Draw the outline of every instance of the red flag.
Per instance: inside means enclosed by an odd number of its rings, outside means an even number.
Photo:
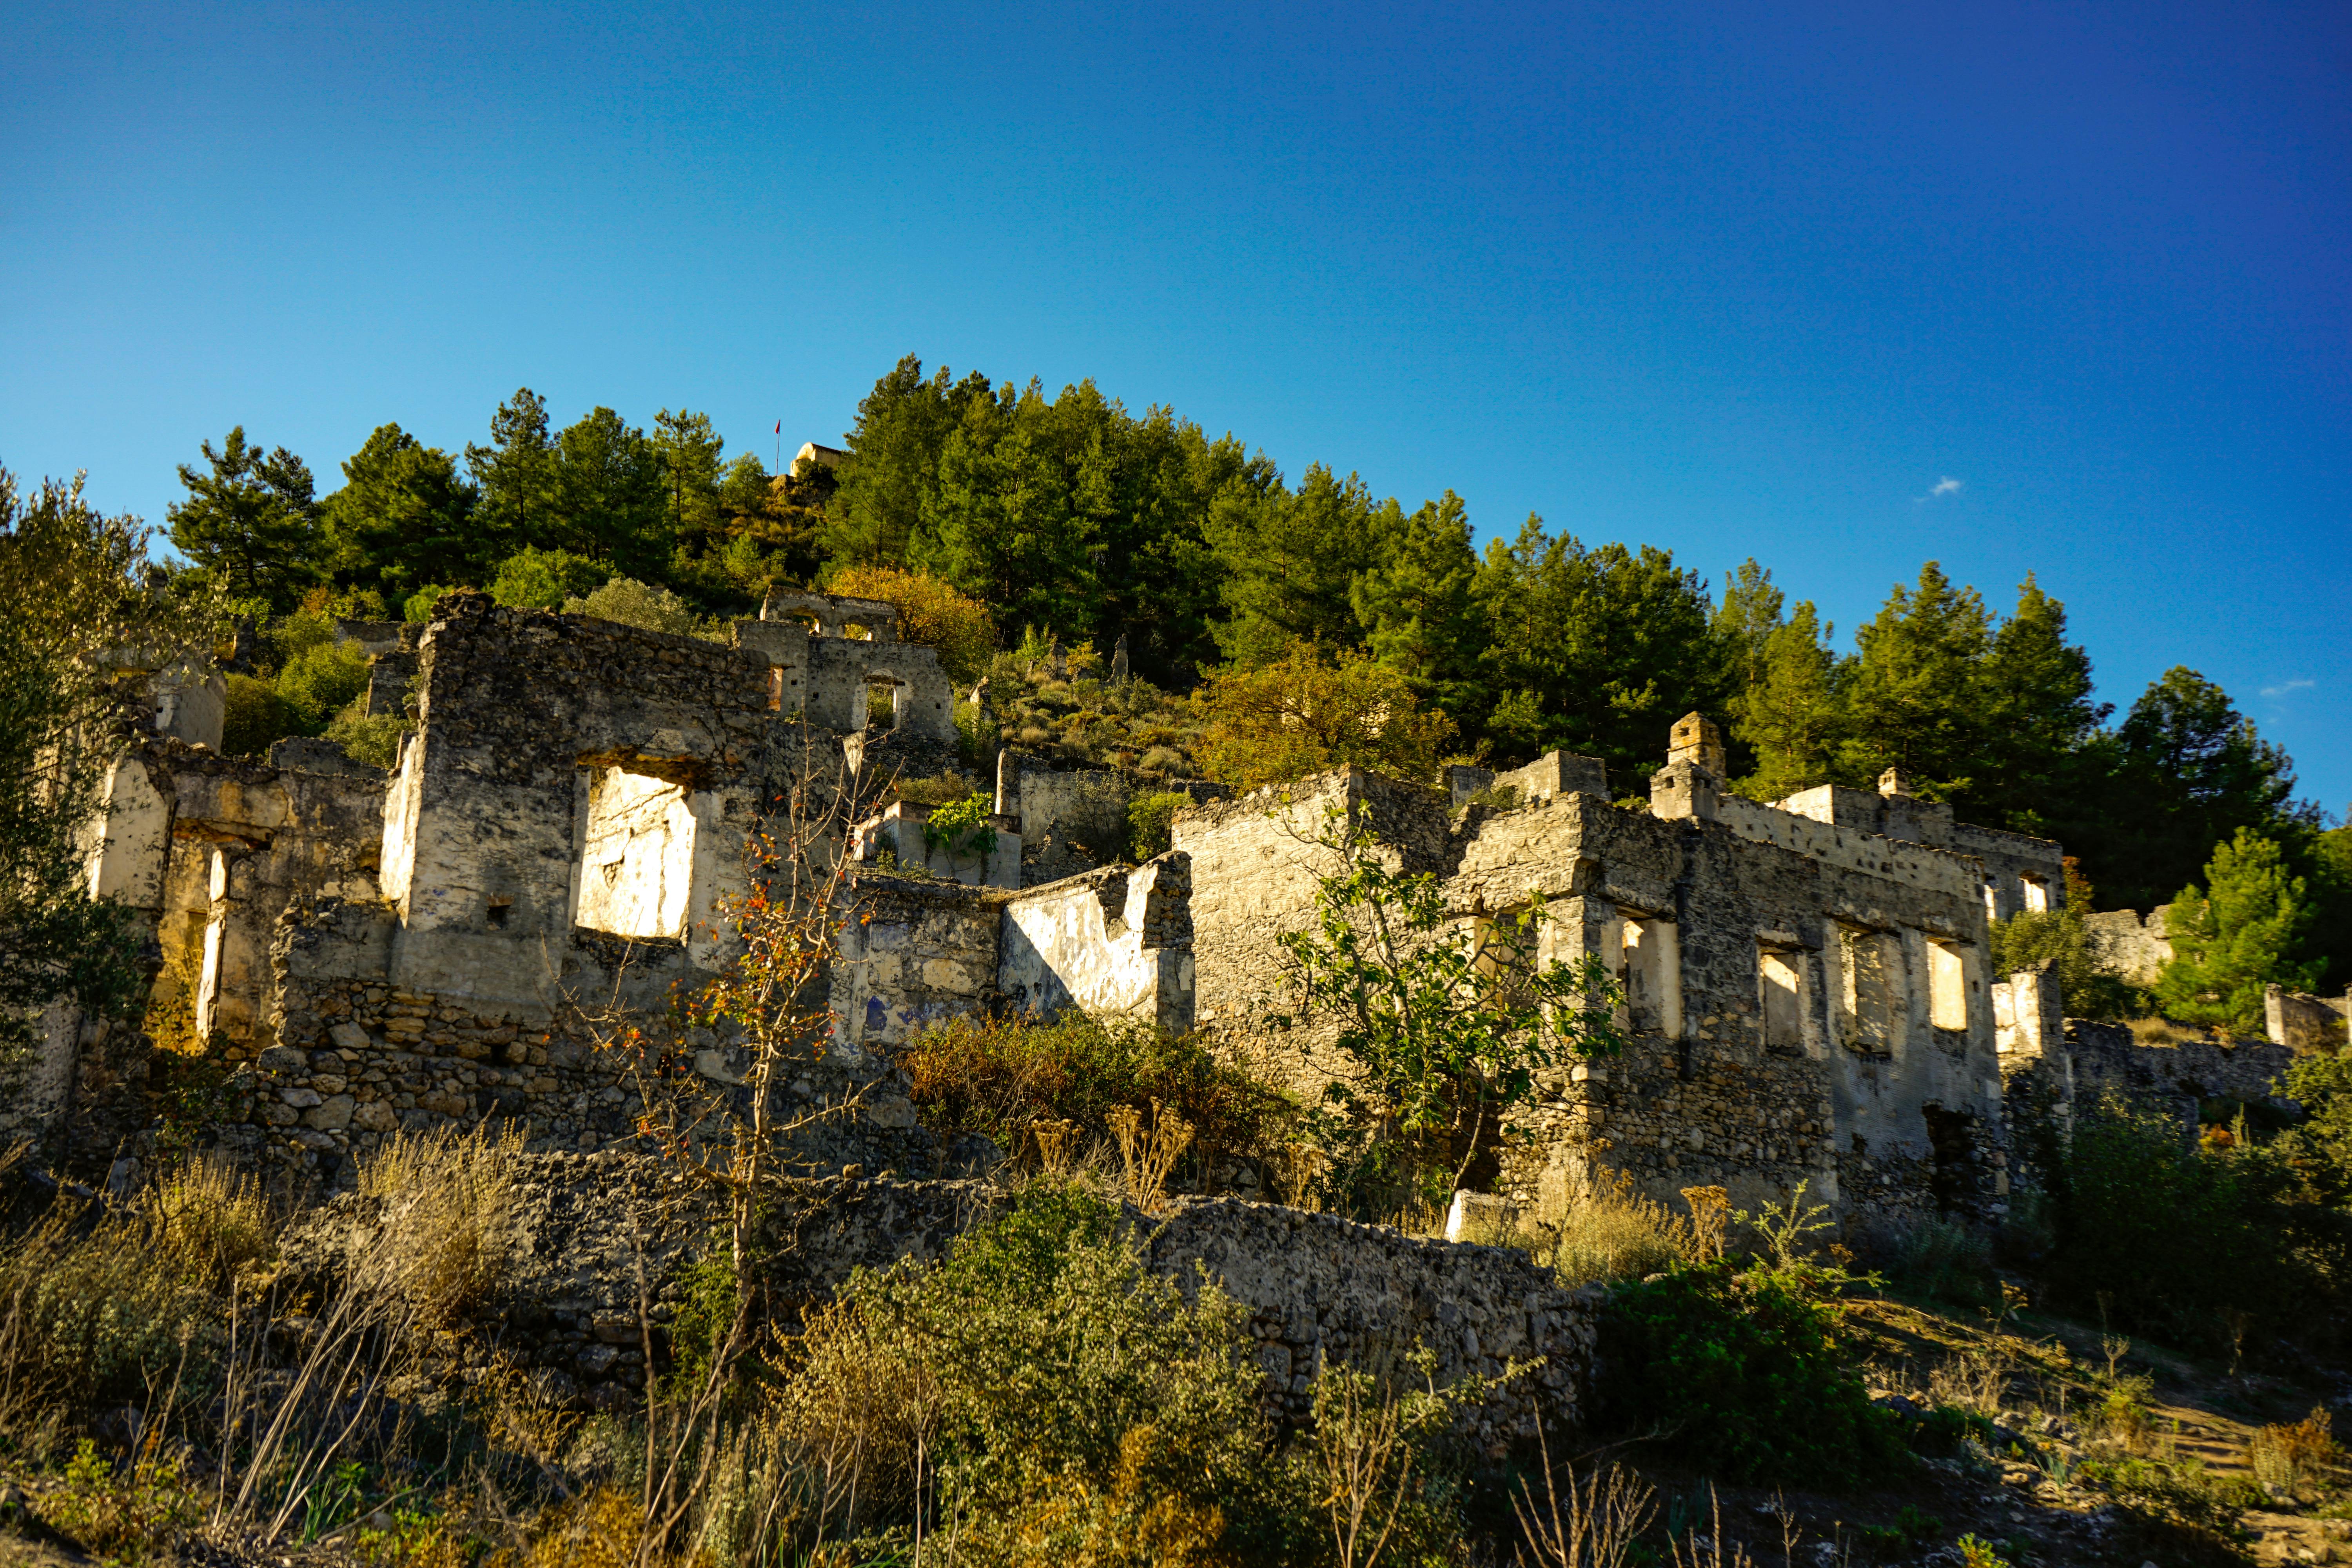
[[[781,419],[776,423],[775,433],[781,435]]]

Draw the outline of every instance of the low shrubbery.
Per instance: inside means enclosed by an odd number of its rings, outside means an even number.
[[[2061,1301],[2081,1311],[2110,1311],[2121,1325],[2229,1355],[2251,1327],[2266,1334],[2326,1332],[2352,1261],[2352,1239],[2341,1211],[2321,1200],[2326,1173],[2279,1148],[2251,1142],[2202,1152],[2187,1142],[2173,1122],[2107,1102],[2077,1117],[2068,1157],[2056,1173],[2059,1239],[2047,1262],[2048,1281]]]
[[[1905,1448],[1893,1418],[1871,1404],[1842,1340],[1837,1310],[1827,1297],[1843,1277],[1804,1265],[1738,1268],[1721,1259],[1618,1288],[1610,1297],[1598,1351],[1601,1405],[1613,1424],[1655,1436],[1668,1452],[1710,1474],[1736,1481],[1856,1484],[1887,1474],[1900,1462]]]
[[[1120,1110],[1178,1116],[1193,1130],[1187,1167],[1196,1184],[1213,1184],[1222,1163],[1237,1158],[1266,1163],[1279,1156],[1296,1115],[1287,1100],[1238,1068],[1221,1063],[1196,1037],[1171,1037],[1150,1026],[1071,1016],[1051,1024],[963,1017],[936,1026],[918,1037],[898,1058],[919,1112],[928,1126],[947,1136],[982,1134],[1016,1159],[1038,1153],[1038,1127],[1067,1125],[1087,1148],[1114,1142],[1113,1114]]]

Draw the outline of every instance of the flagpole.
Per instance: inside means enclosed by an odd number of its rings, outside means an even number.
[[[776,428],[776,457],[775,463],[777,471],[781,472],[781,422],[779,419]]]

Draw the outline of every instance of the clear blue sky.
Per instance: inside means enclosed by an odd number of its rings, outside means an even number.
[[[482,439],[494,404],[529,384],[564,422],[602,403],[643,424],[662,405],[708,409],[737,450],[839,438],[862,392],[901,353],[1055,387],[1087,374],[1134,409],[1157,401],[1264,449],[1292,474],[1322,459],[1412,503],[1453,487],[1486,534],[1539,511],[1556,530],[1664,546],[1714,578],[1750,553],[1848,631],[1930,556],[2003,605],[2029,570],[2063,599],[2119,707],[2174,662],[2217,679],[2299,763],[2304,791],[2339,814],[2351,795],[2352,6],[2331,5],[1630,5],[1603,8],[810,6],[121,5],[7,5],[0,60],[0,462],[24,474],[88,468],[96,500],[162,521],[178,463],[233,424],[305,455],[327,486],[373,426],[394,419],[437,446]]]

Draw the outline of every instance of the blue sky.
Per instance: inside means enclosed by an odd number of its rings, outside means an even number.
[[[1136,409],[1156,401],[1263,448],[1293,474],[1322,459],[1412,503],[1452,487],[1487,534],[1539,511],[1556,531],[1662,545],[1714,577],[1751,553],[1847,631],[1930,557],[2003,605],[2029,570],[2063,599],[2119,707],[2175,662],[2217,679],[2298,762],[2304,791],[2340,815],[2352,795],[2352,8],[2332,5],[1675,5],[1609,7],[438,6],[0,6],[0,462],[23,474],[88,469],[97,500],[163,521],[177,464],[233,424],[301,453],[331,485],[339,461],[388,419],[446,447],[482,438],[494,404],[528,384],[566,421],[602,403],[643,424],[662,405],[708,409],[737,449],[839,437],[864,390],[902,353],[1054,387],[1087,374]]]

